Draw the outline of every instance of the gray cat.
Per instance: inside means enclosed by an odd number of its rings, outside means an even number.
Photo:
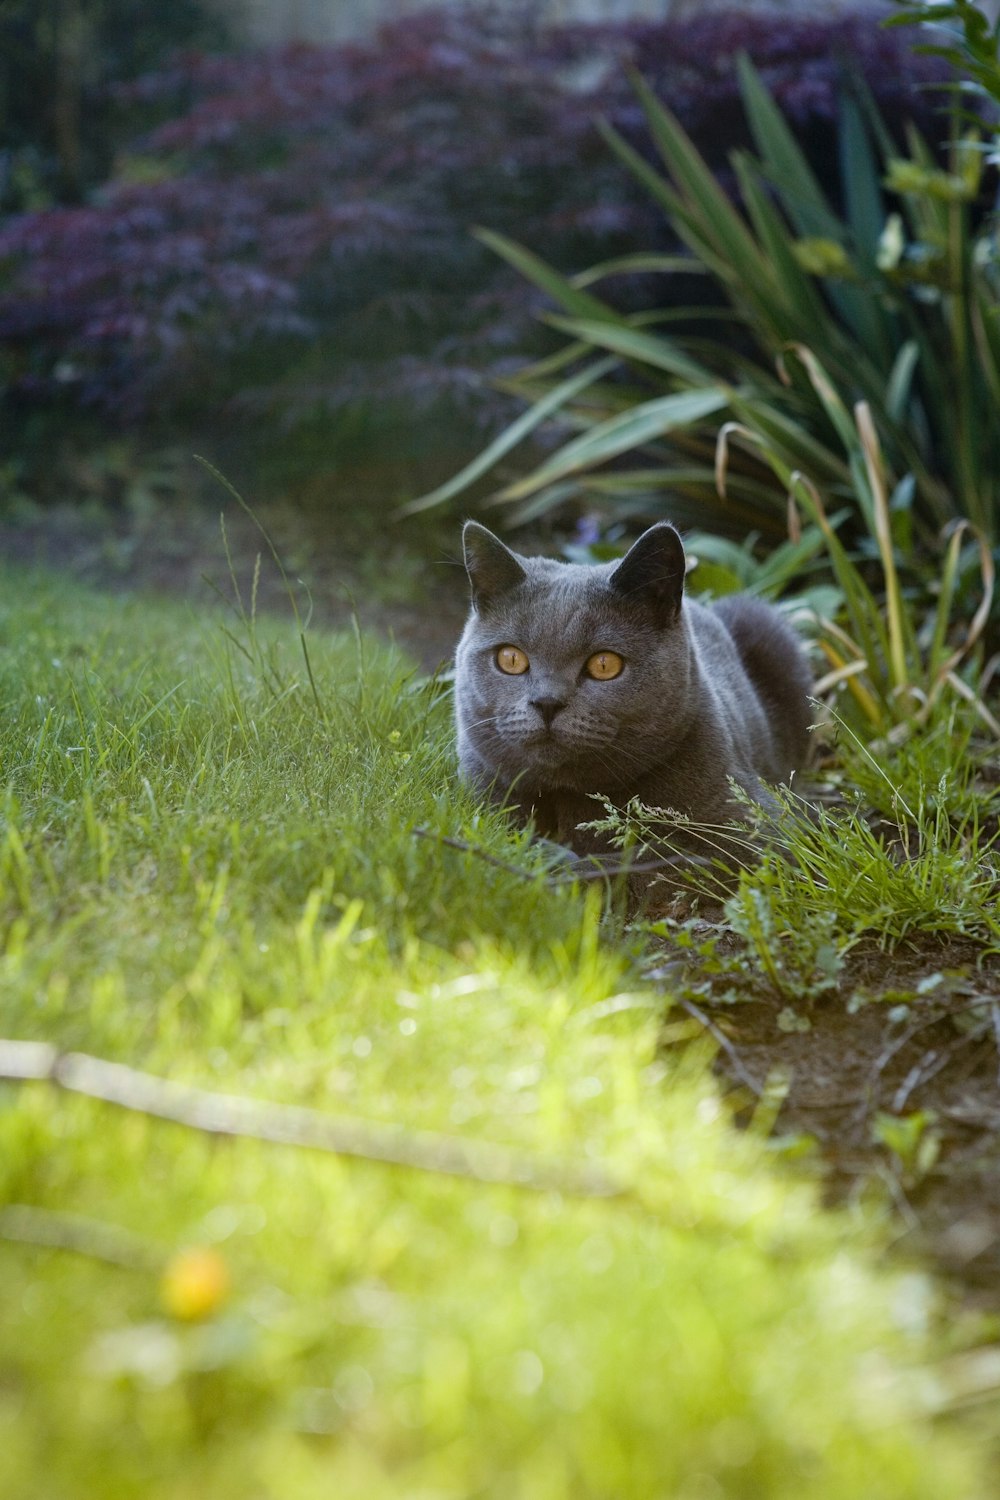
[[[592,793],[623,809],[635,797],[645,805],[674,810],[700,823],[721,824],[741,815],[732,798],[731,778],[754,802],[769,804],[763,782],[781,783],[806,761],[811,673],[797,638],[773,608],[749,596],[731,596],[707,607],[684,597],[685,556],[680,534],[667,522],[650,527],[619,562],[591,566],[518,556],[482,525],[469,521],[462,534],[473,605],[456,654],[455,701],[461,773],[474,785],[535,823],[538,832],[586,853],[603,846],[577,826],[602,815]]]

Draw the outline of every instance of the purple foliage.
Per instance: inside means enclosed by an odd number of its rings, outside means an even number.
[[[470,421],[488,409],[488,376],[531,345],[533,295],[467,233],[476,222],[502,229],[568,269],[664,240],[663,220],[612,158],[594,124],[603,115],[637,141],[644,133],[623,63],[640,68],[714,163],[745,138],[733,59],[745,49],[803,138],[832,161],[840,58],[850,58],[867,79],[890,120],[913,116],[932,134],[934,101],[918,85],[943,76],[940,62],[912,57],[905,38],[860,13],[833,21],[773,21],[745,14],[717,14],[687,22],[561,27],[520,40],[491,31],[460,11],[422,14],[386,27],[372,47],[292,48],[237,56],[187,55],[117,91],[120,104],[157,109],[163,122],[134,144],[113,179],[89,206],[24,215],[0,225],[0,373],[9,392],[32,401],[66,393],[121,420],[196,411],[278,417],[284,426],[358,403],[399,404],[419,415],[438,407]]]

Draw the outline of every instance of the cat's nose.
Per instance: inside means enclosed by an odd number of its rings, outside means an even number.
[[[546,728],[550,728],[555,717],[566,705],[565,701],[552,697],[540,697],[530,701],[532,706],[538,711],[544,723]]]

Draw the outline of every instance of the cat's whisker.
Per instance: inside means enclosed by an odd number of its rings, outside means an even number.
[[[619,781],[622,768],[642,770],[647,768],[649,762],[638,752],[628,747],[614,744],[600,749],[592,748],[591,753],[611,776],[614,783]]]

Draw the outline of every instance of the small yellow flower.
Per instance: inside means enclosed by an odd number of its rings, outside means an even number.
[[[227,1299],[230,1291],[231,1279],[227,1263],[217,1250],[205,1247],[194,1247],[178,1252],[169,1259],[162,1276],[160,1287],[161,1300],[167,1311],[178,1320],[191,1322],[204,1320],[214,1315]]]

